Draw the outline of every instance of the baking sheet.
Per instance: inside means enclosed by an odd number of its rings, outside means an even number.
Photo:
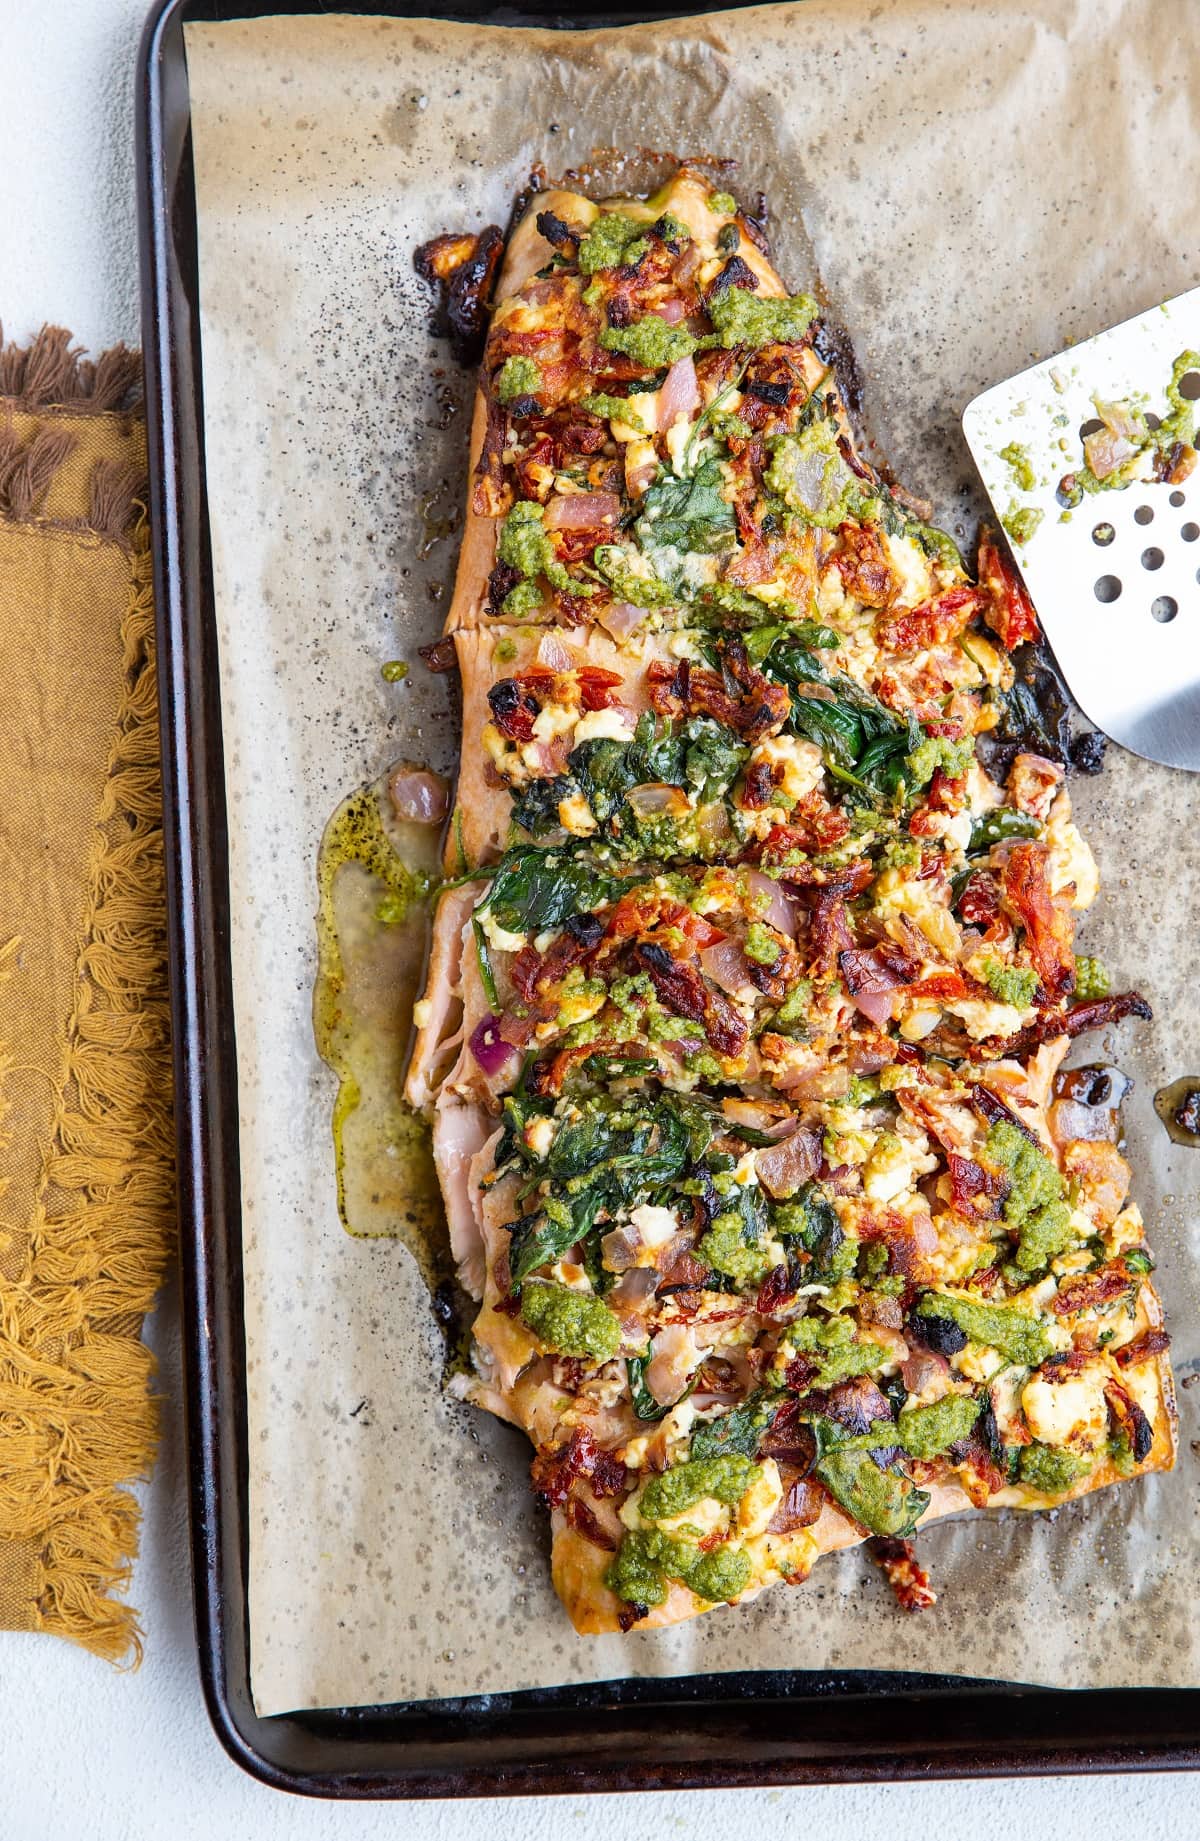
[[[921,1547],[943,1596],[934,1612],[903,1618],[862,1556],[824,1559],[808,1584],[668,1632],[577,1639],[549,1585],[546,1528],[528,1490],[525,1440],[437,1392],[442,1347],[414,1261],[399,1242],[350,1240],[337,1220],[329,1118],[334,1086],[311,1035],[316,850],[323,823],[344,793],[404,752],[450,768],[458,747],[447,684],[422,674],[414,650],[437,632],[455,561],[453,537],[436,534],[461,501],[471,383],[430,340],[411,249],[443,228],[502,222],[535,160],[557,175],[606,146],[734,155],[742,194],[768,191],[778,264],[794,288],[818,280],[864,371],[870,428],[904,480],[935,498],[940,521],[963,532],[982,509],[957,420],[963,405],[988,383],[1200,280],[1193,221],[1200,155],[1193,87],[1200,60],[1200,14],[1148,0],[1001,0],[969,8],[923,0],[811,0],[620,30],[569,34],[343,16],[265,19],[186,28],[197,188],[208,485],[222,669],[241,1126],[250,1453],[251,1680],[258,1712],[492,1692],[586,1680],[765,1667],[890,1667],[1068,1685],[1191,1685],[1200,1681],[1200,1622],[1193,1608],[1196,1496],[1200,1155],[1171,1145],[1151,1110],[1154,1089],[1200,1063],[1192,966],[1200,880],[1192,781],[1113,750],[1101,781],[1076,781],[1077,806],[1106,880],[1082,941],[1155,1003],[1156,1023],[1088,1044],[1089,1060],[1112,1048],[1137,1084],[1126,1111],[1131,1157],[1175,1340],[1182,1423],[1178,1469],[1043,1516],[977,1519],[929,1530]],[[401,686],[384,684],[378,665],[400,655],[415,666]]]

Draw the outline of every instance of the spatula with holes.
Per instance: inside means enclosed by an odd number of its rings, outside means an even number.
[[[1200,287],[1038,364],[974,398],[963,414],[964,435],[997,515],[1008,531],[1016,563],[1070,689],[1087,717],[1114,740],[1147,760],[1200,772],[1200,464],[1192,474],[1162,431],[1173,411],[1166,389],[1174,380],[1176,406],[1200,408],[1200,366],[1188,368],[1200,345]],[[1138,416],[1156,444],[1135,467],[1148,467],[1159,476],[1106,488],[1107,464],[1137,442]]]

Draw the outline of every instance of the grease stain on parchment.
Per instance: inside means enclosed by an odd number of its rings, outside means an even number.
[[[340,1079],[332,1115],[339,1216],[348,1232],[360,1238],[399,1237],[413,1254],[431,1290],[447,1278],[450,1264],[443,1210],[425,1122],[407,1104],[402,1093],[406,1053],[427,953],[431,896],[437,885],[440,827],[402,821],[394,814],[385,776],[343,799],[326,826],[318,857],[318,973],[313,995],[313,1026],[319,1053]]]

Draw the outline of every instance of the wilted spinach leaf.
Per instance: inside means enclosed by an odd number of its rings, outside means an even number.
[[[506,853],[493,878],[489,893],[479,912],[489,912],[501,928],[513,934],[536,933],[562,924],[573,914],[592,911],[602,900],[613,899],[620,889],[616,879],[600,871],[582,857],[565,852],[547,852],[520,845]]]
[[[763,1432],[770,1423],[780,1403],[786,1396],[779,1392],[760,1390],[753,1394],[740,1406],[718,1418],[698,1423],[693,1429],[689,1455],[691,1459],[710,1458],[733,1452],[748,1457],[754,1457]]]
[[[732,545],[735,524],[734,509],[721,494],[723,476],[718,458],[710,456],[688,478],[665,474],[645,493],[642,513],[635,528],[642,544],[675,548],[687,552],[714,553]]]

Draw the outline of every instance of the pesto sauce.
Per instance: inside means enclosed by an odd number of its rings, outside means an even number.
[[[931,1460],[969,1436],[982,1409],[983,1399],[968,1395],[950,1394],[930,1405],[903,1408],[898,1416],[897,1431],[900,1444],[907,1454],[921,1460]]]
[[[1087,1460],[1070,1451],[1034,1442],[1022,1449],[1019,1460],[1020,1481],[1048,1496],[1060,1495],[1089,1472],[1092,1467]]]
[[[1019,507],[1014,503],[1010,503],[1001,520],[1004,529],[1014,543],[1024,545],[1031,541],[1044,519],[1044,511],[1038,507]]]
[[[1036,478],[1027,448],[1013,440],[999,451],[999,457],[1009,466],[1016,484],[1022,491],[1033,491],[1036,485]]]
[[[624,327],[607,327],[600,333],[599,344],[603,349],[621,353],[628,356],[645,369],[657,369],[690,356],[698,349],[698,342],[684,327],[672,326],[658,315],[650,314]]]
[[[917,1305],[918,1315],[949,1320],[958,1326],[970,1340],[984,1347],[994,1348],[1011,1362],[1030,1367],[1039,1366],[1053,1350],[1043,1325],[1036,1318],[1013,1307],[998,1306],[927,1292]]]
[[[852,1320],[838,1316],[827,1318],[806,1316],[799,1319],[786,1330],[782,1339],[781,1351],[789,1358],[796,1353],[805,1354],[818,1363],[809,1385],[826,1388],[860,1375],[874,1373],[887,1359],[885,1350],[874,1342],[856,1340]]]
[[[1111,990],[1111,976],[1101,961],[1094,956],[1075,955],[1075,984],[1074,997],[1077,1002],[1090,1001],[1108,995]]]
[[[451,1267],[443,1213],[425,1122],[403,1101],[401,1048],[409,1035],[427,947],[430,898],[437,884],[439,827],[404,824],[392,817],[385,779],[352,793],[329,819],[318,854],[317,975],[313,998],[313,1027],[318,1052],[340,1079],[331,1117],[339,1217],[348,1232],[358,1237],[399,1237],[413,1253],[431,1290],[448,1277]]]
[[[1002,1119],[991,1126],[983,1148],[983,1160],[1008,1175],[1010,1186],[1002,1208],[1005,1222],[1017,1232],[1019,1242],[1014,1265],[1027,1276],[1040,1271],[1071,1244],[1073,1233],[1063,1180],[1051,1160],[1012,1123]]]
[[[714,1456],[686,1461],[655,1477],[647,1484],[639,1503],[639,1512],[645,1521],[658,1521],[674,1518],[707,1498],[735,1508],[761,1476],[761,1467],[737,1451]]]
[[[987,985],[1000,1000],[1019,1009],[1025,1009],[1031,1004],[1038,987],[1038,974],[1030,967],[1006,965],[996,959],[989,959],[984,962],[983,969]]]
[[[950,780],[957,780],[967,772],[974,756],[974,739],[970,736],[957,741],[941,736],[925,736],[918,745],[906,758],[910,788],[915,792],[931,782],[936,771],[940,768]]]
[[[600,1299],[569,1287],[541,1280],[530,1280],[521,1287],[521,1317],[547,1349],[570,1356],[587,1357],[600,1361],[610,1360],[617,1352],[621,1338],[621,1328],[616,1316]]]
[[[752,1568],[749,1556],[738,1546],[724,1545],[706,1553],[691,1541],[651,1528],[627,1533],[604,1578],[608,1588],[625,1601],[650,1607],[662,1604],[667,1596],[669,1578],[678,1579],[699,1597],[714,1603],[734,1600],[750,1582]]]
[[[542,380],[540,368],[534,359],[525,355],[511,355],[504,362],[497,373],[494,385],[495,395],[502,404],[507,405],[521,397],[534,395],[541,385]]]

